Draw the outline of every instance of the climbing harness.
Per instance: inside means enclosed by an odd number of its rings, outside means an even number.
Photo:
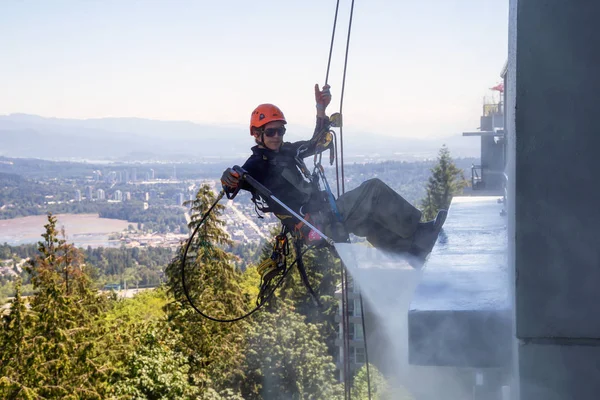
[[[264,302],[268,294],[273,288],[273,282],[277,277],[281,277],[287,271],[287,257],[289,254],[289,244],[287,236],[283,228],[281,233],[275,237],[273,249],[270,257],[267,258],[257,266],[257,271],[261,277],[260,291],[257,300],[257,305]]]
[[[290,270],[287,267],[287,257],[289,253],[288,227],[282,226],[282,232],[275,237],[273,249],[270,257],[266,259],[257,267],[257,271],[261,276],[261,282],[259,294],[257,298],[257,306],[264,303],[272,294],[279,285],[283,276]],[[303,261],[302,242],[299,237],[294,237],[294,248],[296,256],[295,262],[302,281],[314,302],[319,307],[323,306],[310,284]]]

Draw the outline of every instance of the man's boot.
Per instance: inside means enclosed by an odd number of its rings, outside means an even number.
[[[413,241],[409,253],[416,256],[424,259],[431,251],[437,240],[438,236],[447,217],[447,210],[440,210],[434,220],[424,223],[420,223],[413,237]]]

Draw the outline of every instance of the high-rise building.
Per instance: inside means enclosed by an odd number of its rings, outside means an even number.
[[[154,169],[150,169],[150,179],[155,179],[155,173]]]
[[[124,197],[124,198],[126,201],[130,201],[131,199],[131,192],[127,191],[129,192],[125,192]]]
[[[176,166],[175,164],[173,167],[173,179],[177,179]]]
[[[88,186],[86,192],[86,199],[89,201],[93,200],[93,190],[92,186]]]
[[[113,195],[113,200],[117,201],[121,201],[123,200],[123,196],[121,191],[120,190],[116,190]]]
[[[75,201],[80,202],[82,199],[82,195],[80,190],[78,189],[76,190],[75,191]]]
[[[144,196],[144,199],[146,202],[149,201],[150,196],[148,192],[146,192]]]
[[[105,177],[105,182],[110,183],[116,181],[117,177],[116,171],[110,171]]]
[[[123,173],[123,181],[127,183],[128,182],[130,181],[129,171],[128,170],[124,170]]]
[[[98,189],[97,192],[97,199],[100,200],[105,200],[105,193],[103,189]]]
[[[185,201],[185,197],[183,193],[178,193],[176,196],[176,205],[180,206],[183,205],[184,201]]]
[[[136,168],[133,168],[132,170],[131,177],[131,181],[135,182],[136,180],[137,182],[137,173]]]

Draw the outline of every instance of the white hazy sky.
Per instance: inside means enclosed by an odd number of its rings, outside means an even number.
[[[145,1],[123,0],[1,0],[0,8],[0,115],[19,112],[66,118],[137,117],[166,120],[183,120],[220,125],[247,124],[251,110],[260,102],[273,102],[281,107],[290,123],[304,125],[314,124],[314,83],[324,83],[336,1],[332,0],[197,0]],[[356,0],[355,4],[343,110],[346,130],[366,131],[398,136],[425,137],[445,136],[477,128],[483,97],[490,94],[489,88],[498,83],[507,52],[508,0]],[[341,0],[330,78],[333,97],[330,113],[339,108],[345,46],[351,0]]]

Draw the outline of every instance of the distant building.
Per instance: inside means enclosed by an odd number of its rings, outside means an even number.
[[[144,199],[146,202],[150,200],[149,199],[150,197],[148,192],[146,192],[144,196]]]
[[[103,189],[98,189],[97,192],[97,199],[100,200],[105,200],[105,193]]]
[[[173,179],[177,179],[176,167],[174,164],[173,169]]]
[[[150,173],[150,179],[155,179],[155,173],[154,169],[150,169],[149,175]]]
[[[121,201],[123,200],[123,196],[121,191],[120,190],[116,190],[113,195],[113,200],[117,201]]]
[[[86,190],[86,197],[88,201],[94,200],[93,199],[93,188],[90,186],[88,186]]]
[[[136,180],[137,182],[137,173],[136,168],[133,168],[132,170],[131,177],[131,181],[135,182]]]
[[[124,198],[126,201],[130,201],[131,199],[131,192],[125,192],[125,194]]]
[[[75,201],[80,202],[81,202],[82,199],[82,195],[80,190],[78,188],[75,192]]]
[[[124,182],[129,182],[130,180],[129,171],[127,170],[125,170],[121,173],[123,174],[123,178]]]
[[[506,164],[506,146],[504,124],[504,114],[503,87],[495,87],[490,90],[500,90],[500,96],[488,98],[484,98],[482,114],[480,118],[480,130],[472,132],[463,132],[463,136],[479,137],[481,146],[481,165],[472,165],[471,172],[471,187],[473,191],[480,195],[485,194],[502,194],[504,189],[505,181],[505,176],[504,172]]]
[[[185,200],[185,195],[182,193],[178,193],[176,196],[176,205],[180,206],[183,205],[183,204]]]
[[[143,205],[143,210],[147,210],[149,207],[149,206],[147,202],[144,202]]]
[[[105,182],[110,183],[114,182],[116,179],[116,171],[110,171],[105,177]]]

